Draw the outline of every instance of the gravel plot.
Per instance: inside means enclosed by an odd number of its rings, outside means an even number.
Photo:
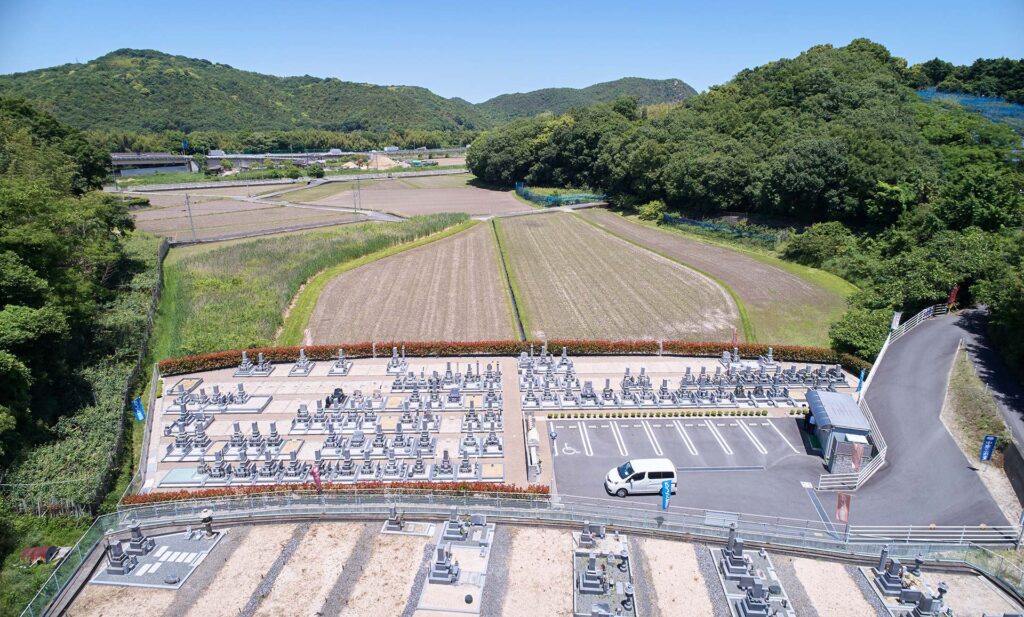
[[[510,192],[488,190],[465,185],[468,176],[461,174],[418,178],[403,178],[377,182],[360,192],[362,208],[389,212],[403,216],[411,216],[444,212],[461,212],[474,215],[529,211],[531,207],[518,201]],[[351,207],[353,197],[348,191],[311,203]]]
[[[319,523],[312,525],[284,569],[277,577],[272,589],[255,611],[255,615],[270,617],[284,617],[302,615],[313,617],[318,616],[333,586],[341,577],[338,572],[340,566],[343,574],[348,566],[352,552],[362,538],[361,531],[368,526],[352,523]]]
[[[627,540],[630,559],[629,564],[635,594],[634,598],[637,612],[645,617],[668,617],[659,608],[656,590],[651,581],[652,571],[647,555],[642,549],[647,540],[629,536]]]
[[[812,602],[795,569],[793,559],[787,556],[775,555],[772,559],[776,573],[796,613],[802,617],[825,617],[825,615],[857,615],[864,614],[854,610],[850,612],[820,614],[817,610],[818,605]],[[830,587],[826,590],[819,589],[818,592],[828,595],[836,591],[836,587],[831,586],[836,581],[830,581]],[[851,596],[838,596],[834,599],[841,602],[849,600],[854,602],[857,597]],[[805,567],[803,570],[806,575],[809,569]],[[842,574],[842,569],[838,568],[837,572]],[[820,582],[819,578],[815,578],[814,582]]]
[[[270,230],[288,226],[322,223],[345,223],[364,218],[359,215],[344,212],[283,206],[239,201],[222,200],[202,203],[192,206],[192,218],[195,225],[197,238],[211,238],[235,232]],[[176,240],[191,239],[191,227],[185,208],[169,207],[156,209],[135,210],[136,225],[139,229]]]
[[[168,614],[166,610],[177,597],[177,591],[135,587],[127,587],[89,584],[81,591],[65,614],[69,617],[124,617],[126,607],[130,607],[134,614],[156,615],[161,613]]]
[[[705,551],[704,547],[677,541],[652,539],[646,538],[638,542],[640,548],[634,552],[640,555],[640,560],[646,573],[642,578],[649,578],[650,601],[640,605],[642,614],[646,616],[673,617],[677,615],[710,615],[714,611],[697,553]],[[638,572],[634,569],[634,581],[639,578]],[[711,582],[718,586],[716,577]],[[642,587],[638,586],[637,590],[642,592]],[[630,551],[635,551],[631,543]]]
[[[341,606],[347,604],[349,594],[364,569],[371,553],[370,547],[378,533],[379,526],[375,522],[363,525],[354,544],[357,550],[352,551],[341,566],[341,572],[331,586],[321,605],[318,615],[325,617],[333,617],[338,615]]]
[[[529,329],[528,336],[535,339],[566,338],[621,340],[656,339],[723,341],[731,339],[733,328],[740,326],[739,312],[728,293],[713,281],[697,272],[603,232],[570,214],[556,213],[502,220],[498,225],[513,279],[522,298],[518,298]]]
[[[702,576],[712,606],[713,612],[707,614],[713,617],[731,617],[731,612],[729,608],[726,596],[718,577],[718,570],[710,547],[706,545],[695,545],[694,548],[699,570]]]
[[[317,344],[378,341],[502,340],[516,338],[508,293],[500,267],[497,250],[490,227],[484,223],[450,237],[366,265],[341,274],[326,285],[311,316],[310,325],[312,340]]]
[[[505,600],[500,614],[511,617],[530,615],[545,616],[568,615],[572,613],[573,583],[572,543],[570,531],[536,527],[519,527],[511,530],[510,547],[507,570],[510,583],[515,592],[505,594]]]
[[[285,567],[296,551],[309,530],[310,524],[305,522],[295,527],[293,533],[261,580],[245,605],[239,613],[240,617],[252,617],[265,598],[271,593],[281,572]]]
[[[428,543],[427,538],[413,536],[391,535],[378,535],[371,549],[372,553],[344,605],[338,608],[341,617],[393,617],[402,613],[407,603],[413,585],[419,573],[421,558]]]
[[[274,563],[291,538],[295,530],[295,525],[281,524],[253,527],[245,540],[218,572],[215,583],[211,585],[198,597],[188,594],[183,594],[191,601],[189,610],[186,614],[190,617],[236,616],[250,600],[251,594]]]
[[[875,610],[865,599],[844,565],[834,562],[828,562],[801,558],[792,560],[792,566],[802,589],[809,598],[820,617],[844,617],[848,615],[869,615]]]
[[[746,308],[758,341],[780,343],[815,344],[827,343],[828,326],[846,307],[845,298],[815,285],[792,273],[738,251],[640,225],[606,210],[594,208],[581,211],[582,216],[623,237],[687,264],[718,278],[731,288]]]
[[[847,564],[844,567],[848,575],[860,592],[863,597],[874,612],[875,617],[891,617],[891,615],[885,607],[872,588],[870,583],[856,566]],[[871,613],[865,613],[867,616]]]
[[[482,594],[480,604],[480,617],[500,617],[508,585],[508,561],[511,542],[511,528],[504,525],[497,525],[490,549],[486,582]]]
[[[437,545],[433,544],[427,544],[423,549],[423,554],[416,570],[416,576],[409,593],[407,599],[403,612],[401,613],[402,617],[412,617],[416,610],[420,596],[427,579],[428,569],[432,555]]]
[[[982,576],[970,574],[928,573],[926,567],[924,573],[928,581],[936,588],[940,582],[946,582],[949,588],[949,592],[946,596],[946,605],[953,609],[957,617],[981,617],[986,614],[999,615],[1006,613],[1020,613],[1023,607],[1010,601],[1004,593]]]
[[[214,549],[186,581],[174,596],[174,601],[162,612],[163,617],[178,617],[185,614],[196,598],[200,597],[207,593],[208,589],[218,581],[223,568],[234,556],[240,547],[246,544],[249,534],[254,528],[250,526],[230,528]],[[132,604],[133,608],[137,609],[140,614],[151,614],[144,610],[144,605]]]

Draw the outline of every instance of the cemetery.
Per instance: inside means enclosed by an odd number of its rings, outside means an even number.
[[[733,528],[724,545],[707,545],[666,538],[635,537],[603,524],[588,522],[557,528],[492,523],[472,510],[453,509],[441,520],[410,518],[397,506],[390,509],[383,523],[314,521],[283,524],[222,526],[215,521],[149,537],[136,526],[121,538],[108,536],[104,555],[66,613],[86,617],[121,613],[201,615],[334,615],[435,617],[465,615],[572,615],[576,617],[633,617],[641,615],[710,615],[791,617],[795,615],[903,617],[1019,615],[1022,608],[997,588],[976,575],[936,571],[922,558],[907,566],[883,551],[878,561],[857,566],[779,555],[748,546]]]

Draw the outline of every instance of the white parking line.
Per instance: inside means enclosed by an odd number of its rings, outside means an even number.
[[[679,434],[691,455],[698,455],[698,452],[681,423],[676,419],[673,424],[678,434]]]
[[[705,420],[704,424],[711,432],[713,436],[727,455],[733,455],[734,453],[712,422]]]
[[[627,456],[628,452],[625,446],[625,444],[618,427],[616,423],[612,422],[610,426],[618,448],[621,456]]]
[[[655,436],[651,426],[645,421],[641,422],[641,423],[647,436],[653,447],[655,452],[658,456],[662,456],[663,452]]]
[[[580,432],[583,445],[583,449],[586,456],[593,456],[593,452],[592,450],[588,432],[583,422],[579,422],[577,426]]]
[[[783,440],[792,450],[795,453],[800,454],[800,451],[795,447],[791,443],[780,430],[773,422],[768,422],[771,426],[778,434]]]
[[[751,441],[757,450],[762,454],[767,454],[767,451],[764,446],[753,433],[744,421],[740,420],[738,424],[741,429]]]

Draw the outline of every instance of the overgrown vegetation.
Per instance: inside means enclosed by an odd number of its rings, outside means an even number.
[[[976,456],[980,451],[984,439],[988,434],[997,436],[996,452],[993,453],[992,463],[1001,468],[1003,464],[1002,450],[1013,439],[991,394],[976,373],[973,365],[966,352],[961,351],[958,355],[953,367],[947,392],[948,418],[953,424],[954,431],[965,443],[961,444],[969,456]]]
[[[231,243],[221,246],[178,249],[172,253],[165,266],[165,289],[158,313],[157,335],[154,344],[156,357],[160,358],[272,344],[290,303],[305,282],[322,270],[384,249],[423,237],[464,221],[463,214],[439,214],[413,218],[403,223],[366,223]]]
[[[1000,97],[1010,102],[1024,104],[1024,59],[1015,60],[1006,58],[990,59],[978,59],[970,65],[955,65],[937,58],[911,67],[909,73],[909,82],[913,87],[922,88],[935,87],[938,91],[951,92],[960,92],[989,97]]]
[[[669,209],[700,217],[729,213],[754,214],[805,224],[828,222],[793,238],[783,254],[806,265],[824,268],[858,285],[850,310],[831,331],[835,349],[872,359],[880,346],[893,308],[910,313],[945,299],[953,285],[959,283],[961,303],[983,301],[992,308],[994,329],[1010,362],[1024,368],[1024,340],[1010,334],[1024,319],[1021,273],[1022,218],[1024,178],[1018,153],[1020,138],[1010,129],[955,107],[922,102],[911,86],[914,72],[880,45],[859,38],[846,47],[817,46],[798,56],[741,72],[736,78],[654,116],[629,99],[513,123],[477,138],[467,156],[468,168],[484,182],[510,187],[516,180],[540,186],[582,186],[607,194],[615,205],[653,217],[658,199]]]

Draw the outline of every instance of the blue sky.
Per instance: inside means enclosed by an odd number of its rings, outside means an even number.
[[[225,63],[238,68],[279,75],[315,75],[369,83],[421,85],[447,97],[460,96],[475,103],[501,93],[557,86],[579,87],[625,76],[682,79],[700,90],[728,80],[739,70],[795,54],[817,43],[842,45],[857,37],[869,37],[912,63],[938,56],[956,63],[968,63],[979,57],[1024,57],[1024,0],[855,0],[782,0],[691,2],[467,2],[439,0],[338,2],[262,1],[257,0],[186,2],[182,0],[87,1],[0,0],[0,74],[88,60],[122,47],[147,48]]]

